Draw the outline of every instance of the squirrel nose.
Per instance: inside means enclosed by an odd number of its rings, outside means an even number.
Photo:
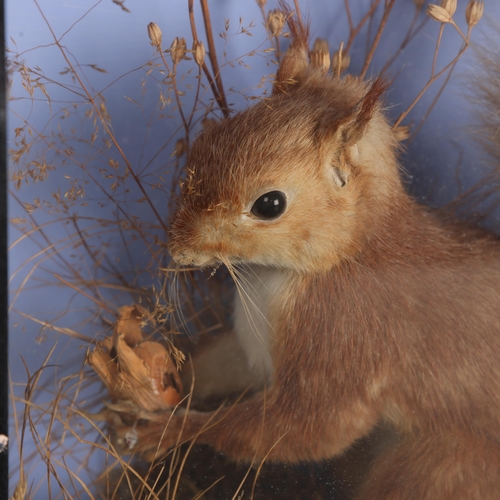
[[[198,267],[202,267],[211,263],[215,262],[214,257],[210,255],[201,253],[197,253],[185,250],[181,250],[176,252],[171,252],[172,257],[177,264],[184,265],[189,265]]]
[[[172,256],[175,262],[182,265],[190,265],[194,264],[194,260],[192,256],[191,258],[188,253],[183,251],[181,251],[176,253],[172,253]]]

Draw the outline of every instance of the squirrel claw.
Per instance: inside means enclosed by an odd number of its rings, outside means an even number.
[[[132,425],[125,423],[121,418],[119,423],[116,418],[111,426],[111,439],[113,444],[120,453],[127,454],[133,453],[140,455],[147,461],[151,462],[160,459],[165,456],[169,449],[178,443],[179,429],[177,425],[177,418],[172,416],[170,412],[164,412],[161,419],[155,421],[142,419],[135,421]]]

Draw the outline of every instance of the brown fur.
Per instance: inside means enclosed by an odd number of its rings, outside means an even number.
[[[284,277],[270,303],[267,318],[272,327],[272,385],[249,400],[217,413],[189,413],[184,424],[182,415],[164,415],[140,437],[136,450],[155,455],[175,443],[182,427],[182,439],[195,437],[239,460],[264,459],[290,462],[318,460],[339,454],[383,420],[392,424],[400,434],[400,443],[377,459],[360,499],[497,499],[500,489],[500,245],[495,238],[439,219],[404,193],[395,156],[397,146],[377,100],[383,88],[382,82],[365,83],[351,77],[337,80],[284,58],[273,97],[205,131],[192,145],[181,205],[172,218],[170,251],[178,263],[204,266],[219,260],[280,268]],[[277,220],[261,221],[248,214],[252,203],[258,196],[277,188],[288,193],[288,210]],[[343,188],[331,181],[333,168],[347,181]],[[292,47],[292,57],[306,53],[299,42]],[[283,86],[289,77],[297,82]]]

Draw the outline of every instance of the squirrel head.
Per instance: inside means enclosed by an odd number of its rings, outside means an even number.
[[[176,263],[206,267],[217,262],[258,264],[308,272],[326,270],[355,255],[375,232],[396,197],[403,192],[395,156],[397,141],[381,110],[380,97],[386,86],[380,78],[367,83],[349,75],[342,78],[325,74],[324,70],[309,66],[306,32],[295,22],[288,20],[294,40],[281,62],[272,95],[251,108],[211,126],[196,138],[189,153],[179,206],[172,216],[169,249]]]

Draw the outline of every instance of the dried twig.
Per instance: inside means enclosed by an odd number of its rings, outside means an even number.
[[[359,22],[355,28],[351,28],[352,24],[352,20],[348,3],[344,3],[346,6],[346,12],[349,12],[348,15],[351,20],[349,24],[350,28],[350,33],[348,41],[345,48],[345,52],[348,54],[356,38],[365,24],[374,14],[381,0],[374,0],[371,5],[369,9]],[[349,2],[349,0],[345,0],[345,2]]]
[[[386,25],[388,18],[396,0],[386,0],[384,7],[384,13],[370,50],[366,58],[363,66],[360,73],[360,78],[364,78],[373,58],[374,54],[379,42]]]
[[[113,144],[119,153],[133,179],[135,180],[136,184],[162,227],[167,231],[167,228],[162,218],[146,192],[140,180],[134,171],[125,154],[115,137],[107,120],[104,115],[100,106],[98,106],[93,96],[90,94],[72,63],[68,57],[64,48],[60,43],[54,32],[43,11],[36,0],[34,2],[38,9],[53,38],[55,44],[59,49],[68,66],[78,82],[82,90],[84,91],[89,103],[92,105],[94,111],[100,119],[102,124],[109,136]]]
[[[216,53],[210,16],[207,0],[200,0],[202,11],[209,52],[209,56],[213,72],[219,95],[220,107],[225,117],[229,116],[229,110],[224,91],[221,77]]]
[[[214,97],[225,117],[229,116],[228,115],[228,111],[224,105],[224,101],[219,93],[214,79],[211,74],[209,69],[205,61],[202,63],[202,68],[208,81]],[[192,34],[194,42],[199,42],[194,16],[194,0],[188,0],[188,8],[190,24]]]

